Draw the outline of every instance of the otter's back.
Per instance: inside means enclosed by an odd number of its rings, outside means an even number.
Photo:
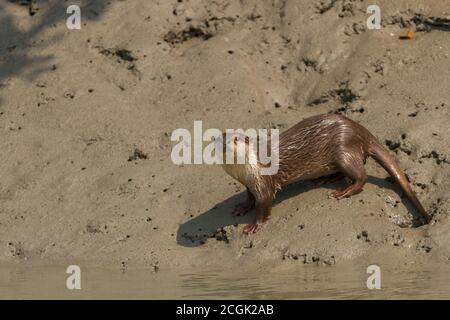
[[[328,114],[306,118],[284,132],[280,135],[279,144],[279,169],[280,175],[278,178],[281,184],[289,183],[296,180],[313,179],[325,175],[338,171],[334,164],[334,157],[339,144],[339,139],[349,133],[354,133],[358,136],[370,134],[364,128],[353,121],[341,115]]]

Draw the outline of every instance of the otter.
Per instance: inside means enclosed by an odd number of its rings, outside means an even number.
[[[405,175],[387,149],[364,127],[343,115],[333,114],[324,114],[306,118],[280,134],[278,144],[278,172],[272,175],[261,175],[261,169],[264,165],[258,159],[255,146],[255,141],[240,133],[234,133],[230,136],[224,133],[217,141],[223,146],[224,155],[231,152],[234,156],[238,147],[245,143],[245,164],[222,164],[225,171],[246,187],[247,199],[235,207],[233,214],[242,215],[256,207],[256,214],[254,222],[246,225],[242,231],[246,234],[255,233],[268,218],[270,214],[273,200],[277,192],[283,187],[293,182],[314,179],[322,177],[347,177],[353,182],[344,189],[333,191],[332,196],[337,199],[346,198],[361,192],[368,178],[364,166],[368,156],[374,158],[394,179],[400,186],[410,201],[423,217],[426,223],[430,222],[431,216],[427,213],[409,184]]]

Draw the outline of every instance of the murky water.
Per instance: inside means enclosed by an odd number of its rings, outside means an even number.
[[[138,271],[130,271],[126,272],[86,268],[81,270],[81,290],[67,290],[65,281],[69,275],[65,273],[67,267],[26,267],[14,265],[0,267],[0,299],[7,299],[166,299],[367,299],[385,298],[436,299],[450,298],[450,274],[447,269],[432,268],[416,270],[397,268],[381,267],[381,290],[367,290],[366,281],[368,276],[365,272],[365,268],[313,267],[300,267],[294,271],[250,274],[241,272],[227,273],[220,271],[203,271],[192,273],[185,273]]]

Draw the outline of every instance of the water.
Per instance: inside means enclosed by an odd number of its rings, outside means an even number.
[[[0,299],[175,299],[379,299],[446,299],[450,298],[450,275],[447,267],[422,268],[418,269],[382,267],[381,290],[367,290],[366,281],[368,276],[365,272],[365,268],[358,267],[330,267],[304,266],[288,271],[268,272],[216,271],[212,270],[186,273],[140,270],[123,272],[119,270],[109,270],[82,268],[81,275],[81,290],[67,290],[65,281],[69,275],[65,273],[67,267],[35,267],[14,265],[0,267]]]

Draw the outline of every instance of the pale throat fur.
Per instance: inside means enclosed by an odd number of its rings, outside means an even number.
[[[235,156],[238,148],[244,146],[241,144],[245,144],[245,160],[245,164],[226,164],[224,161],[223,168],[228,174],[252,191],[261,195],[267,193],[270,190],[276,191],[272,194],[266,194],[264,198],[272,198],[275,196],[275,192],[280,189],[279,185],[275,183],[275,188],[268,187],[269,185],[273,185],[275,177],[268,175],[261,175],[261,169],[263,166],[258,160],[257,152],[251,143],[249,144],[243,141],[239,141],[231,147],[229,144],[226,149],[226,153],[231,153]],[[226,155],[224,153],[224,160]]]

